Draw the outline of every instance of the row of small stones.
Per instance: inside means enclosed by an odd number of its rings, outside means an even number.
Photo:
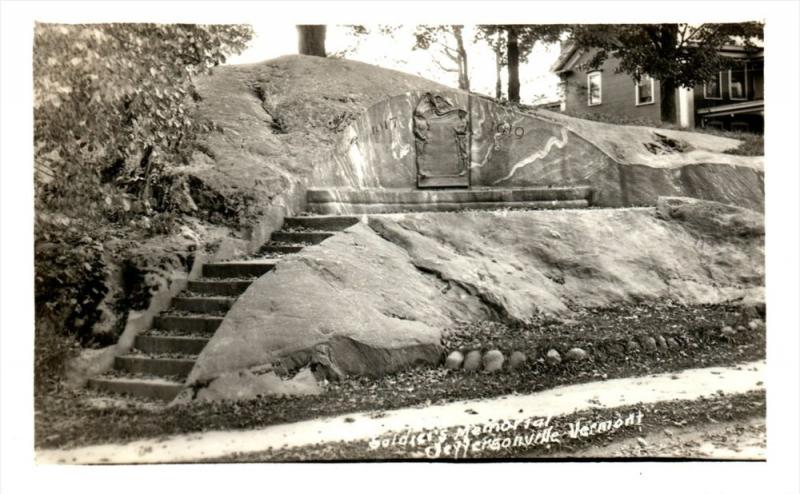
[[[478,350],[473,350],[465,354],[457,350],[449,354],[445,361],[445,367],[452,370],[479,371],[482,367],[485,372],[496,372],[501,370],[505,362],[505,356],[500,350],[492,349],[483,354]],[[679,343],[673,338],[659,335],[655,337],[643,337],[641,346],[632,339],[628,344],[628,350],[638,350],[642,347],[648,351],[654,351],[660,348],[679,348]],[[523,366],[527,361],[527,357],[522,351],[514,351],[509,356],[508,369],[515,370]],[[588,352],[581,348],[575,347],[567,351],[563,359],[567,361],[580,361],[589,357]],[[555,349],[550,349],[546,354],[544,360],[548,365],[559,365],[562,361],[562,355]],[[730,326],[725,326],[720,329],[720,335],[724,337],[732,337],[738,332],[742,332],[748,330],[743,326],[739,326],[735,329]],[[763,320],[751,320],[748,325],[749,330],[755,330],[763,327]]]
[[[505,357],[501,351],[495,349],[488,351],[482,355],[479,350],[473,350],[465,354],[460,351],[452,351],[445,360],[445,367],[452,370],[478,371],[482,368],[486,373],[501,371],[505,363]],[[515,351],[510,354],[508,361],[508,369],[516,370],[522,367],[527,361],[527,357],[522,351]],[[564,357],[567,361],[579,361],[588,358],[588,353],[583,349],[576,347],[567,351]],[[545,360],[548,364],[555,365],[561,363],[562,357],[556,349],[550,349],[545,356]]]

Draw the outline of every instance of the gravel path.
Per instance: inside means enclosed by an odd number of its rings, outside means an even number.
[[[642,436],[628,438],[605,445],[591,446],[582,450],[567,453],[562,452],[552,456],[559,457],[582,458],[629,458],[633,457],[662,458],[682,458],[728,460],[766,460],[766,421],[764,417],[755,417],[723,423],[713,423],[700,424],[688,429],[682,429],[678,427],[669,427]]]

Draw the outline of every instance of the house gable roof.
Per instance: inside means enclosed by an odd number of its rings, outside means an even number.
[[[551,67],[551,72],[558,74],[565,73],[571,71],[583,53],[583,50],[579,49],[572,42],[567,42],[562,45],[561,52],[557,60]]]

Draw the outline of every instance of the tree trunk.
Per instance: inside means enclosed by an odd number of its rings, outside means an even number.
[[[143,168],[143,184],[138,195],[139,199],[149,199],[150,195],[150,175],[152,167],[152,156],[154,149],[152,145],[148,145],[145,149],[142,157],[140,161],[140,168]]]
[[[326,25],[297,25],[299,44],[298,50],[301,55],[309,55],[322,57],[326,57],[325,45],[326,29]]]
[[[659,81],[660,91],[660,110],[662,122],[674,124],[677,123],[676,98],[676,93],[677,85],[673,79],[663,78]],[[659,32],[660,55],[667,60],[673,59],[676,55],[679,28],[677,24],[661,24]]]
[[[470,91],[470,84],[468,72],[467,53],[464,45],[461,26],[454,26],[453,31],[457,44],[457,49],[459,72],[459,88],[466,91]]]
[[[519,56],[518,37],[516,29],[512,26],[507,29],[507,50],[508,72],[508,97],[509,101],[518,103],[520,100],[519,62]]]
[[[660,109],[661,119],[663,123],[677,124],[676,98],[676,93],[677,87],[673,80],[661,80],[659,82],[661,103],[660,101]]]
[[[502,51],[501,53],[502,43],[501,34],[499,29],[496,34],[495,47],[494,45],[495,57],[496,80],[495,91],[496,95],[496,99],[500,100],[502,97],[502,83],[501,79],[502,59]]]

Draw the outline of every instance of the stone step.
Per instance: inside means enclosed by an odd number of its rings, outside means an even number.
[[[180,378],[185,378],[189,374],[195,363],[195,359],[191,358],[165,358],[136,355],[126,355],[122,356],[117,356],[114,361],[114,368],[132,374],[143,374],[162,377],[172,376]]]
[[[296,244],[318,244],[324,240],[334,235],[332,232],[295,232],[277,231],[272,234],[271,241],[276,242],[280,242]]]
[[[237,296],[244,292],[253,280],[224,280],[202,279],[188,282],[188,290],[192,292],[204,295],[223,296]]]
[[[251,260],[214,263],[210,263],[203,265],[203,276],[209,278],[241,278],[258,277],[273,269],[278,260],[254,259]]]
[[[343,216],[335,215],[333,216],[311,216],[289,217],[285,218],[284,224],[284,228],[290,229],[295,228],[303,228],[322,231],[341,231],[359,222],[359,218],[351,216]]]
[[[295,245],[277,244],[267,243],[258,251],[261,253],[267,255],[271,253],[287,254],[300,252],[304,247],[303,245]]]
[[[154,354],[170,354],[175,353],[191,355],[196,355],[200,353],[209,341],[209,338],[186,336],[168,336],[146,335],[138,335],[135,340],[134,347],[142,352]]]
[[[321,203],[309,204],[309,209],[314,212],[322,214],[380,214],[426,212],[449,212],[469,210],[533,209],[577,209],[589,207],[589,201],[584,199],[577,200],[537,201],[515,202],[482,202],[460,203],[449,202],[417,204],[409,203],[384,204],[350,203]]]
[[[308,204],[329,203],[354,204],[420,204],[443,203],[483,203],[506,202],[510,203],[525,202],[591,200],[592,189],[588,186],[538,186],[540,187],[502,188],[439,189],[420,190],[416,189],[310,189],[307,193]]]
[[[156,316],[153,321],[153,328],[164,331],[173,331],[181,333],[209,334],[213,334],[219,326],[224,318],[219,316],[189,315],[171,315],[167,314]]]
[[[230,309],[235,299],[231,297],[175,297],[172,301],[172,307],[177,310],[198,313],[205,313],[224,312]]]
[[[161,379],[144,379],[120,377],[101,377],[89,379],[88,384],[88,388],[105,392],[166,401],[170,401],[176,397],[183,388],[183,384],[178,382]]]

